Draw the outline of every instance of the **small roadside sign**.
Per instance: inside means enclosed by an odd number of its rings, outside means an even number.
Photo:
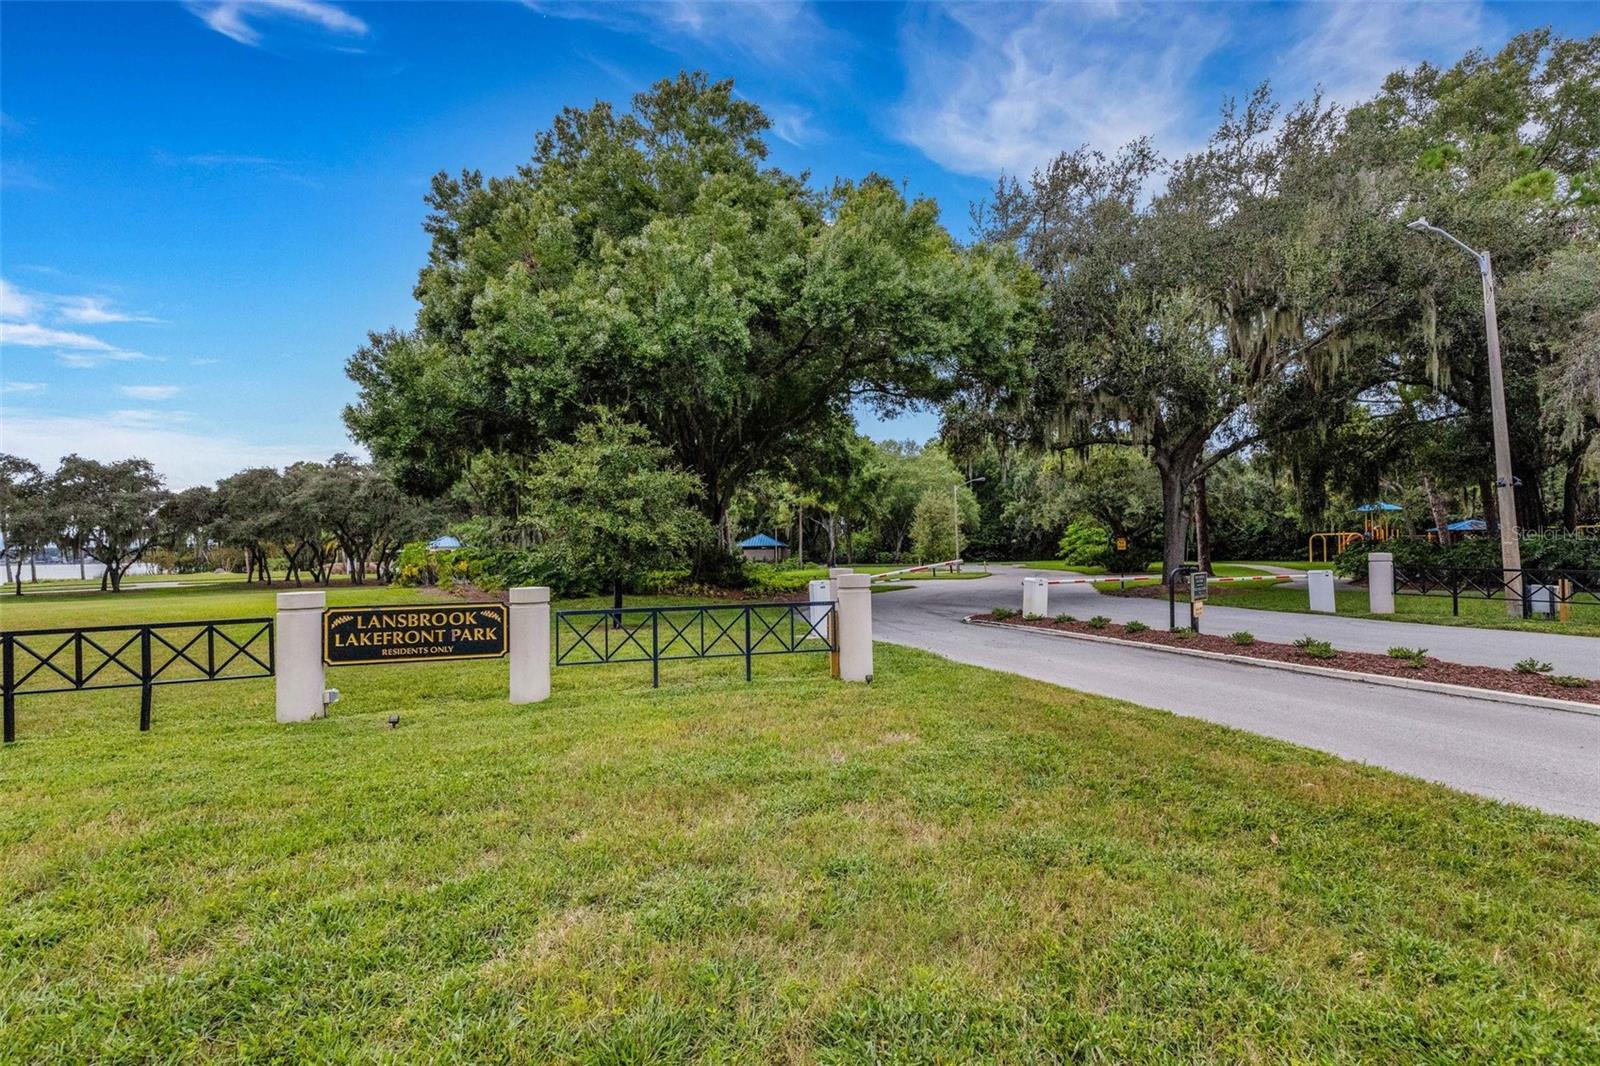
[[[1190,574],[1190,597],[1192,602],[1199,603],[1208,598],[1208,575],[1200,570]]]

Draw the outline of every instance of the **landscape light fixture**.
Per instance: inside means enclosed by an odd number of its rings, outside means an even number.
[[[1521,617],[1523,578],[1518,535],[1515,496],[1516,480],[1512,474],[1501,356],[1494,290],[1494,276],[1489,252],[1476,250],[1443,228],[1433,225],[1425,218],[1419,218],[1407,224],[1407,230],[1442,237],[1469,254],[1478,264],[1482,286],[1490,382],[1490,394],[1499,523],[1507,615],[1513,617]]]

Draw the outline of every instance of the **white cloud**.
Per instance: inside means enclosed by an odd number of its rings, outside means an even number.
[[[9,319],[25,319],[31,317],[35,310],[34,301],[4,279],[0,279],[0,318]]]
[[[818,16],[812,5],[794,0],[769,0],[758,2],[704,2],[700,0],[659,0],[655,2],[616,2],[593,5],[535,0],[522,0],[526,6],[542,15],[597,22],[621,31],[646,33],[669,45],[685,40],[729,54],[747,55],[786,66],[813,65],[827,56],[830,42],[840,43]]]
[[[108,349],[103,351],[81,352],[57,352],[57,361],[63,366],[76,369],[90,369],[99,367],[111,362],[145,361],[155,358],[140,352],[117,349]]]
[[[47,388],[47,384],[35,382],[5,381],[0,383],[0,394],[19,394],[39,392]]]
[[[1273,81],[1286,92],[1303,95],[1320,85],[1328,99],[1346,106],[1359,103],[1377,93],[1388,74],[1428,58],[1450,63],[1471,48],[1490,45],[1505,35],[1499,19],[1488,14],[1480,2],[1452,3],[1399,2],[1378,4],[1346,0],[1300,7],[1294,31],[1302,38],[1284,53]]]
[[[335,5],[318,0],[222,0],[214,3],[190,2],[189,9],[211,29],[241,44],[255,47],[261,43],[262,35],[255,23],[260,20],[277,18],[301,22],[329,32],[351,36],[364,36],[370,28],[364,21]]]
[[[1171,150],[1195,113],[1189,89],[1200,68],[1227,35],[1225,19],[1214,10],[1183,7],[1095,4],[1014,8],[977,4],[923,10],[905,28],[902,44],[908,67],[908,88],[899,123],[901,137],[950,170],[992,178],[1000,173],[1027,174],[1059,153],[1086,144],[1109,152],[1139,136],[1151,136]]]
[[[339,451],[363,454],[347,441],[319,441],[263,445],[228,435],[202,432],[184,425],[184,413],[141,410],[111,412],[103,417],[56,415],[42,412],[8,409],[0,427],[0,450],[19,455],[52,469],[63,455],[75,453],[106,462],[135,456],[149,459],[173,490],[212,482],[248,467],[265,465],[279,467],[302,460],[322,460]]]
[[[61,348],[91,351],[111,352],[116,350],[112,345],[87,334],[56,329],[35,323],[0,322],[0,344],[12,344],[28,347]]]
[[[154,317],[122,311],[113,306],[109,299],[93,296],[66,296],[55,298],[56,313],[60,319],[73,324],[88,325],[115,323],[151,323],[161,321]]]
[[[117,390],[123,395],[135,399],[150,401],[162,401],[170,399],[177,395],[181,390],[181,386],[171,385],[120,385]]]

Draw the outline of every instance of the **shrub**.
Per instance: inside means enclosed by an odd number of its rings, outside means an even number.
[[[1013,609],[1005,607],[994,607],[991,612],[991,617],[997,621],[1002,621],[1010,619],[1018,615],[1019,612]]]
[[[1530,657],[1514,664],[1513,671],[1520,674],[1550,674],[1553,670],[1553,665]]]
[[[1194,635],[1194,631],[1187,627],[1180,627],[1170,631],[1170,635],[1176,639],[1183,640],[1188,640]]]
[[[1230,634],[1229,638],[1235,645],[1242,646],[1247,646],[1252,645],[1255,641],[1253,634],[1247,631],[1237,631]]]
[[[1578,689],[1587,688],[1590,684],[1590,680],[1576,675],[1552,675],[1547,679],[1559,687]]]
[[[1108,616],[1097,615],[1090,618],[1087,623],[1091,628],[1098,629],[1105,628],[1111,621]]]
[[[1091,566],[1104,564],[1111,545],[1109,535],[1101,525],[1090,520],[1078,519],[1068,525],[1058,542],[1058,556],[1067,566]]]
[[[1035,613],[1024,614],[1023,619],[1026,621],[1042,621],[1045,616]]]
[[[1068,613],[1060,613],[1055,616],[1055,622],[1064,624],[1076,621],[1075,617]]]
[[[1387,654],[1390,658],[1405,661],[1406,665],[1414,669],[1420,669],[1426,666],[1426,655],[1427,649],[1423,648],[1415,649],[1403,646],[1394,646],[1387,649]]]
[[[1308,657],[1321,660],[1335,659],[1337,653],[1330,642],[1312,637],[1308,635],[1295,641],[1294,646]]]
[[[1127,633],[1141,633],[1147,631],[1150,627],[1146,624],[1138,620],[1132,620],[1125,624],[1124,628]]]

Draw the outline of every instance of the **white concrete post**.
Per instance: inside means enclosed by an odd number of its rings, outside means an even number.
[[[1045,578],[1023,578],[1023,597],[1022,612],[1025,617],[1046,617],[1048,613],[1048,585]]]
[[[1330,613],[1337,613],[1332,570],[1313,570],[1308,573],[1310,608],[1311,612]]]
[[[838,600],[838,580],[841,576],[854,573],[853,568],[843,567],[832,567],[827,570],[829,584],[828,593],[825,599],[832,600]]]
[[[321,591],[278,593],[276,600],[275,655],[276,721],[282,723],[310,721],[325,715],[324,694],[326,690],[325,670],[322,655],[322,615],[327,595]]]
[[[807,608],[807,622],[813,631],[820,634],[825,632],[824,626],[829,610],[826,604],[834,599],[831,581],[825,578],[810,581],[808,585],[808,599],[813,605]]]
[[[1394,562],[1392,553],[1370,553],[1368,557],[1369,612],[1376,615],[1395,614]]]
[[[873,658],[870,575],[860,574],[843,574],[838,579],[838,637],[840,676],[845,681],[869,682],[873,675]]]
[[[547,699],[551,692],[550,590],[547,586],[512,588],[509,593],[510,604],[509,615],[510,703],[515,704],[537,703]]]

